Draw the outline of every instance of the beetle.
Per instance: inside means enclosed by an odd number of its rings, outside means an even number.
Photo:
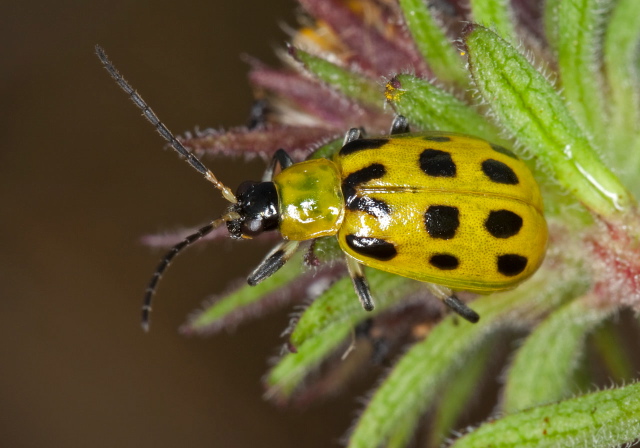
[[[483,294],[512,289],[535,272],[544,258],[548,234],[539,187],[527,166],[510,150],[478,138],[449,132],[411,132],[407,120],[399,115],[394,119],[388,137],[366,138],[358,127],[348,130],[341,148],[332,159],[321,158],[295,163],[282,148],[275,153],[261,180],[243,182],[234,193],[181,144],[110,62],[103,50],[97,46],[96,52],[105,68],[167,142],[195,169],[216,187],[230,204],[224,214],[174,246],[160,262],[146,290],[142,312],[142,326],[148,330],[152,298],[161,275],[179,252],[221,225],[225,225],[233,239],[250,239],[264,232],[278,231],[283,239],[248,276],[248,284],[255,285],[270,277],[290,259],[302,241],[336,235],[356,292],[365,310],[373,310],[374,303],[362,266],[367,266],[424,282],[434,295],[465,319],[477,323],[479,315],[458,298],[453,291],[462,290]]]

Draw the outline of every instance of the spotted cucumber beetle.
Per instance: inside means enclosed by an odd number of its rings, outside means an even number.
[[[133,88],[124,80],[99,46],[95,50],[105,68],[167,142],[221,192],[230,205],[224,214],[174,246],[159,264],[146,291],[142,313],[142,327],[148,329],[152,298],[159,279],[176,254],[224,223],[233,239],[249,239],[268,231],[279,231],[283,239],[248,277],[248,284],[256,285],[276,272],[292,257],[302,241],[335,235],[342,250],[358,297],[366,310],[373,310],[374,304],[365,276],[363,265],[425,282],[433,294],[465,319],[476,323],[480,317],[455,295],[453,290],[464,290],[484,294],[513,288],[535,272],[544,258],[547,239],[547,228],[539,189],[530,171],[518,157],[507,149],[470,136],[444,132],[411,133],[406,118],[395,117],[388,137],[365,138],[357,128],[347,131],[342,147],[331,160],[322,158],[295,163],[282,148],[275,153],[260,182],[243,182],[235,194],[178,141]]]

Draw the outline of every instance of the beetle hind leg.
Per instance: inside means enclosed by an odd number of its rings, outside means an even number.
[[[371,295],[369,286],[365,276],[363,266],[355,260],[349,257],[346,257],[347,267],[354,286],[354,288],[363,307],[367,311],[372,311],[374,308],[374,303]]]
[[[266,279],[278,271],[291,257],[299,247],[300,241],[284,241],[276,246],[254,270],[248,277],[247,281],[250,286],[254,286]]]
[[[435,284],[426,284],[434,296],[443,301],[445,305],[464,319],[472,323],[476,323],[479,321],[480,317],[475,311],[470,308],[453,293],[451,289]]]
[[[402,115],[397,115],[394,119],[392,123],[390,131],[390,135],[405,134],[410,132],[410,127],[407,119]]]

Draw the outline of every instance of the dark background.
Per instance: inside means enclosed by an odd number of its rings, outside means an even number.
[[[278,336],[289,320],[287,310],[213,338],[185,338],[176,329],[204,298],[225,288],[231,279],[246,274],[269,248],[261,245],[223,243],[194,249],[179,258],[159,287],[151,334],[143,334],[138,323],[142,292],[161,254],[139,244],[141,235],[205,223],[225,207],[219,193],[169,150],[162,150],[165,144],[103,70],[92,50],[99,42],[124,75],[172,130],[179,134],[197,127],[226,127],[245,123],[251,102],[242,52],[276,64],[272,51],[288,38],[279,25],[295,25],[294,0],[232,1],[182,1],[36,2],[10,2],[0,16],[0,236],[0,447],[128,447],[322,447],[335,445],[352,421],[361,389],[302,412],[278,408],[263,400],[260,379],[283,340]],[[232,189],[242,180],[259,176],[263,162],[206,161]]]

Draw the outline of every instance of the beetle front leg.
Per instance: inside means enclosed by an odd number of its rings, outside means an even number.
[[[254,270],[248,277],[247,281],[250,286],[254,286],[266,279],[275,273],[288,261],[298,248],[300,241],[284,241],[276,246]]]
[[[369,286],[364,273],[363,265],[347,255],[346,259],[348,270],[356,292],[364,309],[371,312],[374,308],[374,303],[371,295]]]
[[[289,155],[284,149],[278,149],[274,154],[269,165],[263,174],[262,179],[263,182],[267,182],[272,181],[274,173],[279,163],[282,170],[290,166],[294,163],[292,158]]]

